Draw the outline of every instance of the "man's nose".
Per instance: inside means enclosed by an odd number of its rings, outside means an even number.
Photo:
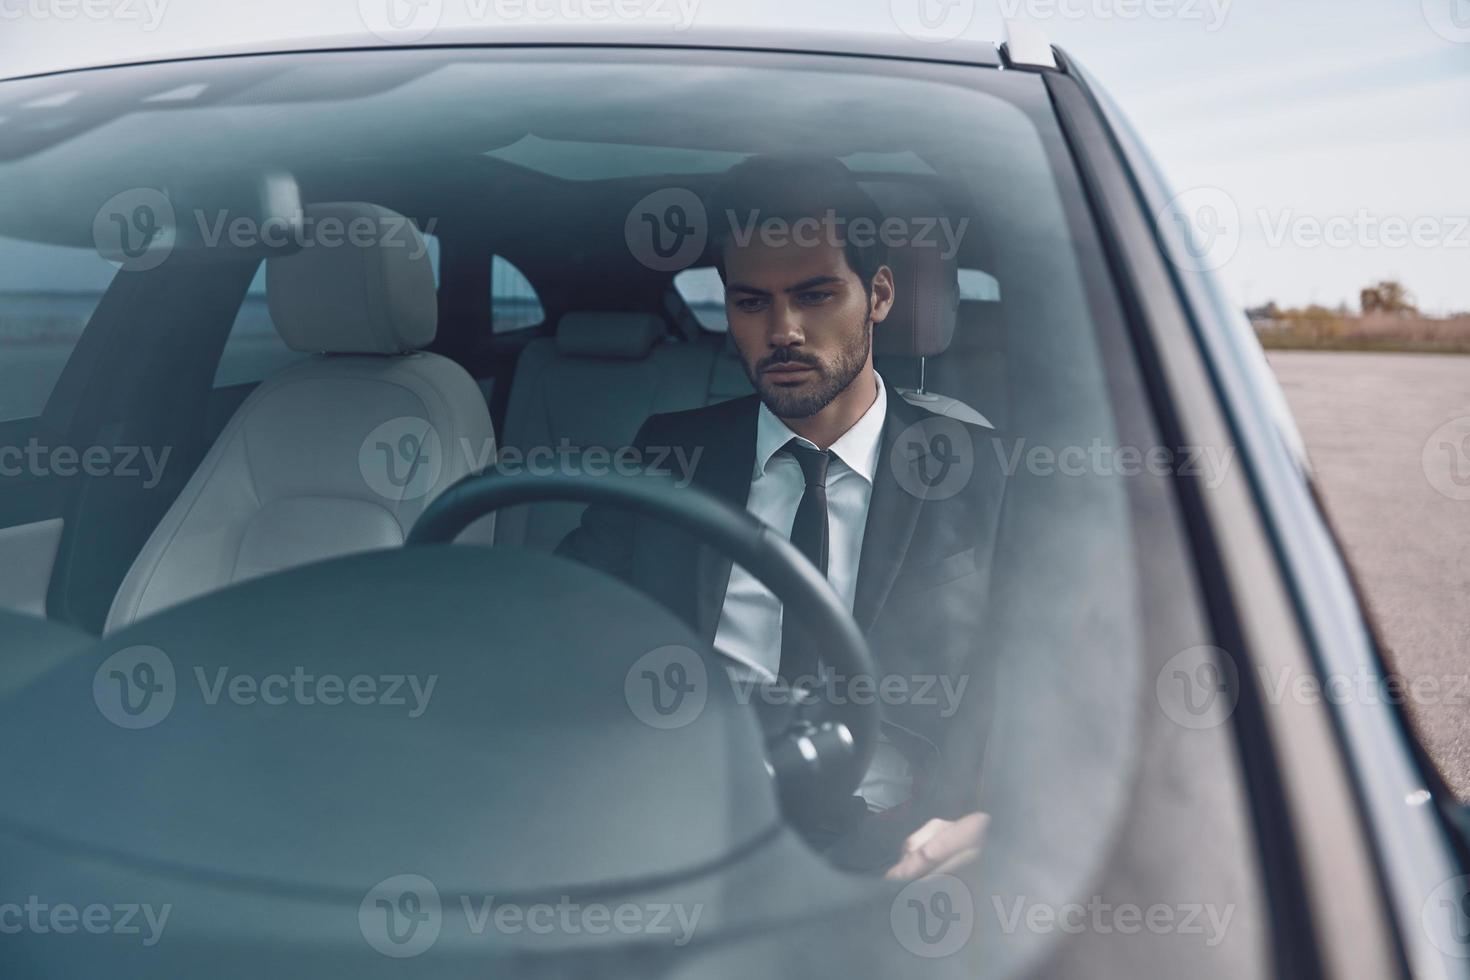
[[[768,332],[768,345],[772,348],[800,345],[804,338],[799,317],[787,306],[780,304],[773,304]]]

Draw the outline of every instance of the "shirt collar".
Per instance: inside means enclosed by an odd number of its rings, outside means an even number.
[[[877,388],[876,399],[862,417],[833,443],[830,450],[846,467],[861,476],[871,484],[875,476],[881,451],[881,435],[886,416],[887,394],[882,378],[875,373]],[[816,448],[810,441],[794,433],[762,402],[759,408],[754,475],[756,479],[764,473],[771,458],[794,437],[806,445]]]

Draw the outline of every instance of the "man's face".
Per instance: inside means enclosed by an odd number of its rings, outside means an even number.
[[[730,330],[750,380],[766,405],[780,418],[797,419],[815,416],[852,383],[871,363],[871,325],[885,318],[892,303],[892,279],[886,265],[875,274],[871,295],[847,261],[843,249],[834,243],[767,245],[753,239],[743,247],[731,242],[724,252],[727,315]]]

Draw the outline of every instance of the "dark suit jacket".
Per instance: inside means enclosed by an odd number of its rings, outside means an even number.
[[[975,759],[988,727],[988,703],[993,694],[982,630],[1005,478],[989,430],[935,415],[912,405],[890,387],[879,459],[861,551],[853,614],[869,640],[883,678],[901,679],[907,693],[900,704],[884,698],[883,709],[895,743],[913,759],[903,740],[913,736],[937,752],[953,730],[966,740],[965,756]],[[666,524],[611,508],[592,506],[557,551],[626,580],[662,603],[710,643],[715,639],[732,561]],[[691,483],[744,511],[752,481],[759,400],[753,395],[698,409],[649,417],[634,440],[645,460],[678,446],[688,459],[699,452]],[[947,691],[962,691],[958,706],[945,696]]]

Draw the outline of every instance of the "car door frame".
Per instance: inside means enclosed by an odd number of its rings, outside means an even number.
[[[1339,548],[1312,491],[1295,432],[1258,346],[1239,312],[1228,309],[1210,275],[1194,270],[1164,227],[1172,195],[1120,113],[1062,51],[1058,70],[1042,72],[1101,229],[1169,443],[1234,451],[1217,487],[1187,477],[1178,480],[1210,610],[1223,643],[1240,668],[1235,724],[1252,798],[1284,976],[1466,976],[1465,964],[1433,946],[1419,919],[1433,888],[1462,872],[1455,846],[1435,807],[1412,803],[1427,782],[1402,714],[1382,703],[1335,704],[1272,697],[1267,677],[1382,676],[1382,665]]]

